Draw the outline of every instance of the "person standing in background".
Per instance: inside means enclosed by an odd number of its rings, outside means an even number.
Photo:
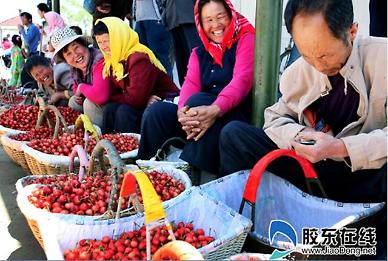
[[[7,37],[4,37],[2,43],[2,49],[5,50],[6,50],[12,47],[12,45]]]
[[[369,6],[370,20],[370,27],[369,25],[370,32],[370,36],[381,37],[387,37],[387,0],[370,0]]]
[[[133,13],[135,16],[136,25],[135,26],[135,31],[138,33],[140,42],[150,48],[155,55],[162,64],[166,70],[169,76],[172,78],[172,64],[170,58],[170,52],[172,45],[172,40],[170,35],[162,23],[162,16],[164,8],[163,0],[135,0],[134,3]]]
[[[40,32],[37,26],[35,26],[32,22],[32,16],[30,13],[26,12],[21,12],[20,15],[22,25],[18,25],[19,32],[22,36],[28,47],[28,56],[38,55],[38,48],[40,40]],[[24,27],[25,25],[26,29]]]
[[[132,8],[133,0],[94,0],[93,2],[95,6],[95,10],[93,14],[93,24],[94,26],[96,20],[99,19],[110,16],[117,17],[123,20],[127,17],[128,17],[130,13]]]
[[[187,67],[192,49],[200,45],[201,44],[195,24],[194,19],[194,8],[195,0],[167,0],[166,4],[166,8],[163,14],[163,19],[166,29],[171,33],[173,41],[176,63],[180,85],[183,84],[187,71]]]
[[[46,23],[44,25],[41,29],[42,38],[41,41],[41,49],[45,54],[46,57],[52,58],[53,49],[49,45],[50,38],[54,31],[58,29],[61,29],[65,27],[65,23],[62,17],[57,13],[53,11],[51,11],[47,4],[43,3],[41,3],[37,5],[38,11],[40,18],[44,19]]]
[[[4,65],[8,68],[10,68],[11,64],[10,49],[12,46],[11,42],[9,41],[8,37],[4,37],[0,47],[3,50],[2,55],[1,57],[4,62]]]
[[[24,64],[24,59],[25,59],[22,48],[22,40],[20,36],[18,35],[13,35],[12,38],[13,47],[11,49],[11,66],[10,70],[11,72],[11,77],[8,83],[9,86],[15,86],[17,87],[21,85],[21,72],[23,68]]]
[[[69,28],[73,30],[77,35],[83,35],[83,33],[82,29],[78,26],[69,26]]]
[[[55,12],[50,10],[46,3],[41,3],[37,5],[38,11],[39,16],[46,21],[48,25],[44,32],[49,38],[53,32],[57,29],[59,28],[61,29],[65,27],[65,23],[63,19],[59,14]]]

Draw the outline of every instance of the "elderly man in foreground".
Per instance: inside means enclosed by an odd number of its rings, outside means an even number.
[[[265,110],[265,123],[263,129],[259,129],[246,123],[232,122],[225,126],[221,134],[220,145],[222,174],[229,174],[239,170],[252,168],[257,161],[270,151],[280,148],[294,149],[296,153],[312,162],[326,192],[330,199],[345,202],[386,202],[387,120],[386,108],[387,102],[387,38],[364,37],[357,35],[358,25],[353,22],[353,8],[351,0],[289,0],[284,15],[288,31],[293,37],[302,57],[293,64],[284,72],[280,84],[282,96],[275,104]],[[306,190],[303,176],[299,167],[291,160],[281,158],[270,166],[270,171],[286,179],[303,190]],[[386,259],[386,234],[387,230],[386,207],[375,216],[374,224],[377,230],[377,256],[368,258]]]

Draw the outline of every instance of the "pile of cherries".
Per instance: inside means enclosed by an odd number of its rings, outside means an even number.
[[[9,128],[18,130],[27,131],[32,130],[35,126],[37,121],[39,108],[37,106],[25,105],[17,105],[3,112],[0,116],[0,125]]]
[[[79,112],[69,107],[63,107],[61,106],[57,108],[61,114],[64,118],[67,124],[70,125],[74,125],[76,120],[80,114]],[[54,116],[54,114],[51,110],[50,113],[53,118]]]
[[[19,141],[25,141],[38,140],[53,137],[54,131],[54,129],[52,128],[45,127],[41,127],[37,129],[33,129],[25,133],[20,133],[15,135],[11,135],[10,138]]]
[[[139,229],[123,233],[115,239],[109,236],[104,236],[101,240],[91,239],[83,239],[79,241],[74,249],[66,249],[64,252],[64,256],[65,260],[146,260],[146,228],[144,226]],[[173,225],[173,231],[177,240],[183,240],[189,243],[198,249],[209,244],[215,240],[215,238],[211,236],[206,236],[204,229],[194,229],[192,222],[186,224],[180,221],[177,225]],[[171,241],[171,238],[166,227],[158,227],[151,230],[151,254],[153,254],[162,246]]]
[[[2,95],[4,96],[0,96],[0,102],[5,103],[9,105],[16,105],[22,103],[25,98],[24,96],[18,95],[12,95],[14,96],[10,99],[7,95]]]
[[[8,128],[25,131],[29,131],[34,129],[36,125],[38,117],[39,110],[39,106],[27,105],[17,105],[3,112],[0,116],[0,125]],[[68,125],[74,125],[75,121],[80,113],[68,107],[60,107],[58,108],[65,120]],[[53,111],[49,111],[50,118],[55,122],[55,115]],[[47,123],[45,120],[42,127],[48,127]]]
[[[32,140],[28,145],[34,149],[42,152],[48,154],[67,156],[71,153],[72,149],[75,145],[84,145],[84,130],[79,129],[74,133],[64,133],[57,138],[44,139],[36,140]],[[119,154],[137,149],[139,146],[138,140],[133,137],[128,135],[118,134],[105,134],[101,136],[101,139],[106,139],[112,142]],[[87,150],[88,153],[91,154],[97,142],[94,138],[90,138]]]
[[[23,185],[36,184],[41,184],[43,185],[33,190],[28,199],[35,207],[46,210],[53,213],[87,215],[100,215],[105,213],[109,205],[112,183],[110,175],[106,175],[100,170],[93,176],[87,176],[80,182],[77,175],[58,175],[50,177],[41,177],[29,180]],[[177,196],[184,191],[185,187],[181,182],[171,177],[167,174],[154,171],[148,175],[154,187],[161,187],[162,189],[157,192],[162,201],[168,200]],[[117,207],[117,202],[123,178],[123,173],[118,178],[117,190],[112,207],[114,211]],[[125,198],[120,209],[128,209],[128,202]],[[137,193],[140,201],[142,201],[142,197],[139,190]]]

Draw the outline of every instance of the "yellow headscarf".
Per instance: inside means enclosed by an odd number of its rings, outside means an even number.
[[[129,25],[122,20],[116,17],[104,17],[106,18],[99,19],[94,23],[103,22],[107,27],[109,32],[110,50],[110,56],[109,56],[101,50],[103,54],[104,58],[104,62],[103,75],[104,78],[111,75],[111,69],[114,77],[118,80],[125,78],[127,74],[124,75],[124,70],[123,66],[122,61],[126,61],[129,56],[134,53],[138,52],[147,54],[152,64],[153,64],[162,71],[166,72],[165,68],[155,56],[153,52],[147,47],[139,42],[138,34],[129,27]]]

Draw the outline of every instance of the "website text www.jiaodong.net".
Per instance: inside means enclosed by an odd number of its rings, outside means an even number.
[[[364,248],[356,247],[347,247],[341,246],[337,247],[323,246],[324,247],[310,248],[302,248],[301,250],[302,254],[307,255],[343,255],[354,256],[358,257],[362,255],[376,255],[376,247],[362,247]]]

